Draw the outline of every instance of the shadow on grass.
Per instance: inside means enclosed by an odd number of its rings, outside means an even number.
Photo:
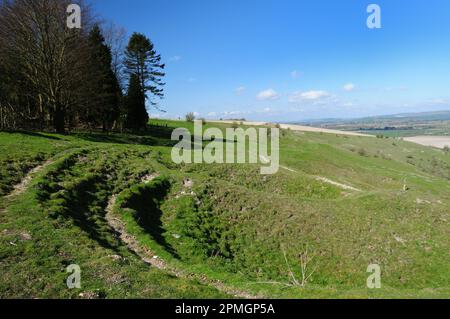
[[[168,126],[148,125],[145,131],[120,133],[116,132],[89,131],[74,131],[66,136],[72,136],[84,140],[88,142],[97,143],[128,144],[134,145],[155,146],[163,146],[172,147],[179,143],[179,140],[173,140],[171,139],[174,128]],[[63,140],[63,138],[51,135],[48,135],[42,132],[30,131],[2,131],[11,134],[20,134],[52,140]],[[235,144],[237,140],[233,140],[224,138],[212,138],[216,142]],[[197,137],[191,134],[191,144],[193,149]],[[202,137],[198,137],[198,140],[202,142],[203,147],[211,141],[206,140],[202,141]]]
[[[43,138],[51,140],[62,140],[61,138],[56,136],[48,135],[44,133],[31,131],[1,131],[3,132],[13,134],[20,134],[35,137]]]
[[[74,224],[87,233],[89,237],[97,242],[103,247],[119,253],[119,242],[114,240],[108,227],[108,223],[105,219],[105,212],[107,203],[105,198],[101,198],[95,192],[99,190],[95,187],[97,183],[103,183],[98,176],[92,176],[91,178],[83,180],[77,187],[69,192],[68,199],[68,203],[65,215],[70,217],[73,220]]]
[[[148,185],[141,186],[135,191],[133,193],[128,200],[126,206],[134,211],[134,217],[136,221],[145,232],[151,235],[153,239],[175,258],[180,258],[173,248],[166,240],[163,235],[165,231],[161,222],[162,213],[160,205],[167,195],[170,187],[170,182],[167,180],[158,178]]]
[[[71,134],[78,138],[91,142],[102,143],[127,144],[153,146],[174,146],[177,142],[171,140],[171,137],[173,129],[162,126],[148,126],[145,131],[135,132],[126,132],[122,133],[112,132],[108,133],[100,132],[75,132]]]
[[[174,146],[177,142],[171,140],[173,128],[165,126],[149,125],[145,131],[133,132],[122,132],[124,133],[114,132],[90,131],[73,131],[66,136],[72,136],[89,142],[100,143],[126,144],[156,146]],[[44,132],[20,130],[4,130],[3,132],[11,134],[20,134],[30,136],[43,138],[51,140],[63,140],[65,139],[57,136],[48,135]]]

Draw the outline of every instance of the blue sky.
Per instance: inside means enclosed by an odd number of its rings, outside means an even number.
[[[450,109],[450,0],[371,0],[266,0],[96,0],[94,6],[100,16],[126,28],[129,33],[136,31],[146,34],[154,43],[167,65],[166,97],[160,104],[167,114],[150,111],[153,116],[177,118],[191,111],[207,118],[243,118],[267,121],[297,121],[320,118],[344,118],[396,113]],[[382,29],[367,29],[367,5],[374,2],[381,7]]]

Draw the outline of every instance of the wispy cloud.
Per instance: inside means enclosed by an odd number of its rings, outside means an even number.
[[[177,55],[174,56],[169,58],[169,61],[173,62],[177,62],[181,60],[182,58],[181,56]]]
[[[296,70],[295,70],[290,73],[290,74],[293,79],[296,79],[300,77],[301,74],[302,73]]]
[[[208,113],[207,116],[211,118],[215,118],[219,117],[224,118],[231,118],[242,117],[252,115],[263,115],[274,114],[278,112],[276,110],[269,107],[266,107],[262,109],[235,110],[231,111],[213,111]]]
[[[240,96],[245,92],[246,88],[247,87],[241,86],[237,88],[236,87],[235,94],[239,96]]]
[[[450,101],[448,99],[439,98],[431,100],[431,104],[438,105],[449,105],[450,103]]]
[[[278,93],[274,90],[272,89],[268,89],[258,93],[257,98],[257,99],[261,101],[270,100],[275,100],[279,98],[280,97]]]
[[[384,91],[391,92],[397,91],[401,92],[409,90],[408,89],[408,87],[404,86],[398,86],[396,87],[388,87],[384,88]]]
[[[345,91],[350,92],[354,90],[355,90],[356,86],[352,83],[348,83],[344,85],[343,88]]]
[[[249,111],[245,111],[239,110],[241,111],[228,111],[214,112],[210,112],[206,115],[209,117],[226,117],[241,116],[252,113]]]

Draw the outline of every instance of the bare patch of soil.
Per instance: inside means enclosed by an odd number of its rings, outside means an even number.
[[[52,160],[48,160],[42,164],[35,167],[29,171],[19,184],[15,185],[13,191],[5,197],[7,198],[11,198],[17,196],[21,194],[26,190],[34,175],[49,165],[53,162]]]

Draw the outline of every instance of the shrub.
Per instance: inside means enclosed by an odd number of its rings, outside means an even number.
[[[195,114],[192,112],[190,112],[186,114],[185,118],[187,122],[193,122],[195,119]]]
[[[367,156],[367,152],[364,148],[361,148],[358,150],[358,154],[361,156]]]

